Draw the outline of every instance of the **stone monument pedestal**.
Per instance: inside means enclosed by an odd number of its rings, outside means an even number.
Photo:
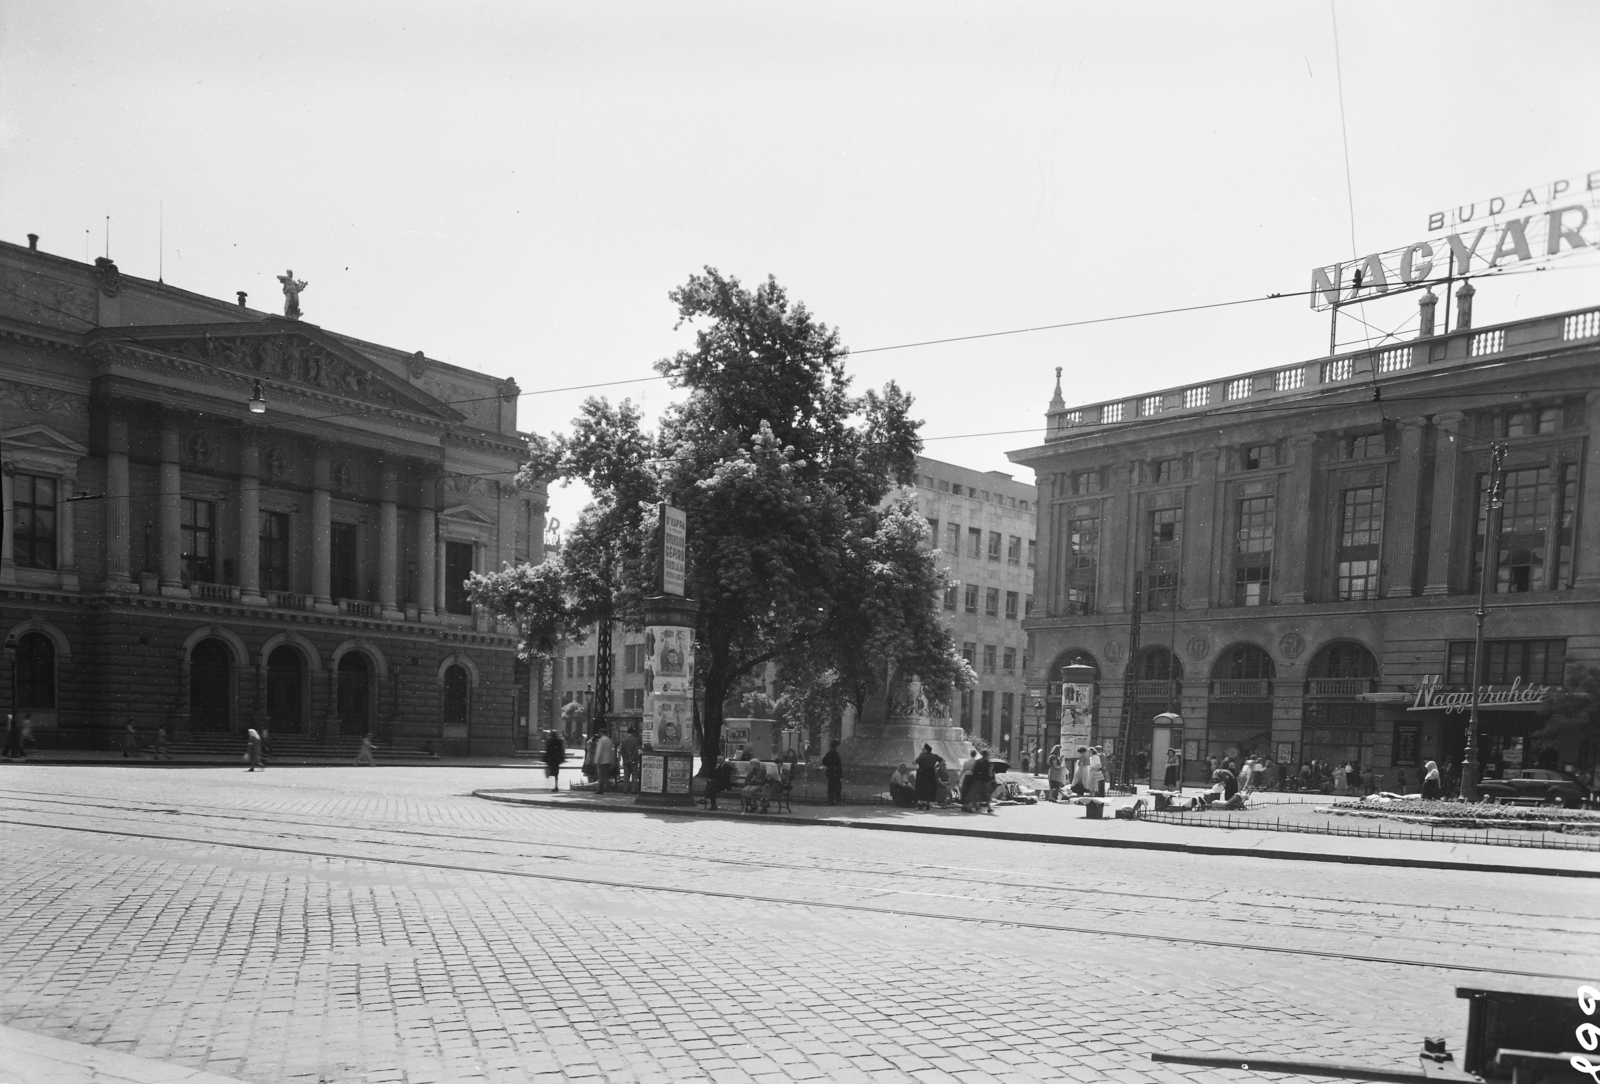
[[[960,726],[951,726],[949,720],[924,717],[894,718],[879,724],[859,724],[854,735],[840,745],[847,772],[855,779],[857,770],[883,768],[886,788],[888,772],[903,763],[912,767],[924,744],[931,745],[934,753],[943,757],[951,772],[955,773],[972,748]]]

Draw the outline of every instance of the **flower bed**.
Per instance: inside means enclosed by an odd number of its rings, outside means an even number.
[[[1444,827],[1522,829],[1571,833],[1600,833],[1600,811],[1563,809],[1558,807],[1517,806],[1494,803],[1470,803],[1413,799],[1338,802],[1330,807],[1320,807],[1318,811],[1332,814],[1382,818]]]

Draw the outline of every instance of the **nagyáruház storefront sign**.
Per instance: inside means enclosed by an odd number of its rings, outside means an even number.
[[[1480,708],[1492,708],[1496,710],[1538,710],[1544,706],[1552,691],[1549,685],[1524,685],[1520,676],[1510,686],[1500,687],[1489,685],[1478,687],[1478,703]],[[1417,688],[1414,700],[1408,711],[1442,710],[1447,713],[1469,711],[1473,701],[1472,689],[1460,690],[1444,687],[1436,674],[1424,680]]]

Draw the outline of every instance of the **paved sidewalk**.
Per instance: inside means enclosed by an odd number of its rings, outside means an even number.
[[[1081,805],[1042,802],[1033,806],[1001,806],[994,815],[966,814],[954,809],[914,810],[881,805],[814,805],[797,803],[790,814],[745,815],[735,810],[710,811],[698,805],[672,806],[636,802],[633,795],[564,790],[552,793],[547,787],[474,789],[473,796],[491,801],[564,809],[747,820],[893,832],[951,835],[1078,846],[1152,850],[1256,858],[1600,879],[1600,853],[1421,840],[1366,838],[1265,830],[1229,829],[1114,819],[1111,808],[1133,804],[1134,797],[1109,798],[1105,819],[1090,820]]]
[[[198,1069],[69,1041],[0,1025],[0,1084],[243,1084],[236,1079]]]

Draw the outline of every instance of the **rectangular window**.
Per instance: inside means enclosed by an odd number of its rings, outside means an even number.
[[[967,556],[974,559],[982,558],[983,533],[981,528],[968,528],[968,551]]]
[[[1381,458],[1387,454],[1385,434],[1379,433],[1362,434],[1346,438],[1341,447],[1344,458],[1355,460],[1375,458]]]
[[[1159,461],[1152,465],[1152,482],[1159,484],[1175,482],[1181,480],[1184,475],[1182,458],[1172,458]]]
[[[969,583],[965,585],[965,589],[964,608],[966,613],[975,614],[978,612],[979,593],[979,585]]]
[[[1028,617],[1032,615],[1034,608],[1034,597],[1030,594],[1025,597],[1024,604],[1024,616]]]
[[[1005,647],[1002,653],[1002,668],[1005,673],[1010,674],[1014,674],[1016,667],[1016,651],[1014,647]]]
[[[52,570],[57,567],[56,539],[57,483],[53,478],[17,473],[13,478],[13,531],[14,561],[17,567]]]
[[[1068,614],[1087,615],[1095,612],[1099,531],[1099,517],[1097,510],[1093,513],[1068,519],[1066,575],[1067,581],[1067,610]]]
[[[1237,503],[1238,523],[1236,535],[1235,582],[1235,606],[1261,606],[1269,600],[1270,574],[1274,532],[1275,495],[1241,498]]]
[[[215,522],[215,506],[213,502],[188,498],[181,498],[181,558],[185,582],[216,583]]]
[[[1027,542],[1027,567],[1034,568],[1036,561],[1036,541],[1030,538]]]
[[[1557,513],[1556,471],[1548,466],[1504,471],[1499,529],[1495,542],[1496,568],[1492,588],[1495,593],[1516,593],[1546,591],[1554,587],[1547,563],[1552,513]],[[1488,474],[1478,478],[1478,509],[1473,561],[1472,589],[1476,589],[1482,556]],[[1568,488],[1564,483],[1558,492],[1564,497]],[[1558,522],[1567,517],[1557,515]]]
[[[954,612],[958,609],[958,604],[959,584],[951,582],[946,585],[944,593],[944,610]]]
[[[565,677],[570,679],[574,677],[574,657],[569,655],[565,659]]]
[[[470,615],[472,611],[465,581],[474,570],[474,544],[467,542],[446,541],[445,546],[445,609],[450,614]]]
[[[1357,601],[1377,599],[1379,590],[1379,563],[1383,514],[1383,487],[1359,487],[1343,490],[1340,501],[1340,524],[1336,564],[1338,601]]]
[[[1523,684],[1542,685],[1561,685],[1564,679],[1566,640],[1562,639],[1544,640],[1489,640],[1484,642],[1485,684],[1507,685],[1520,678]],[[1457,641],[1449,643],[1445,683],[1452,686],[1471,686],[1472,680],[1474,643],[1470,641]]]
[[[927,521],[930,528],[930,532],[928,537],[930,546],[935,547],[939,547],[941,538],[940,529],[940,520],[936,517],[928,517]]]
[[[993,724],[994,720],[994,692],[989,690],[981,691],[981,725],[983,739],[992,745],[995,739]]]
[[[261,591],[290,591],[289,547],[290,543],[290,525],[288,513],[263,511],[260,516],[260,529],[258,559],[258,570]]]
[[[992,561],[998,561],[1001,559],[1002,547],[1002,533],[995,531],[989,531],[988,559]]]
[[[997,649],[995,645],[989,644],[985,644],[983,650],[983,672],[986,674],[993,674],[996,670]]]
[[[1005,618],[1015,620],[1018,616],[1018,609],[1019,593],[1015,591],[1007,591],[1005,594]]]
[[[330,587],[334,598],[361,599],[358,565],[358,537],[356,524],[335,522],[331,526],[330,548],[331,564]]]
[[[966,662],[976,671],[977,665],[976,644],[973,642],[963,642],[962,655]]]
[[[960,524],[953,522],[948,522],[946,528],[944,549],[950,558],[958,558],[960,554],[961,530]]]
[[[1020,566],[1022,553],[1022,540],[1020,536],[1009,536],[1007,547],[1007,563],[1014,566]]]
[[[985,594],[985,615],[992,617],[996,617],[999,613],[999,600],[1000,592],[998,588],[987,588]]]
[[[1248,470],[1270,469],[1277,465],[1276,452],[1276,447],[1273,443],[1246,447],[1241,451],[1241,469]]]
[[[1182,510],[1177,508],[1151,510],[1149,514],[1148,548],[1145,581],[1147,611],[1170,610],[1176,607],[1179,584],[1178,573],[1182,542]]]
[[[633,710],[642,711],[644,706],[644,689],[640,688],[627,688],[622,690],[623,698],[623,710]]]
[[[1071,477],[1071,492],[1076,495],[1090,495],[1100,493],[1103,487],[1101,471],[1096,470],[1076,472]]]

